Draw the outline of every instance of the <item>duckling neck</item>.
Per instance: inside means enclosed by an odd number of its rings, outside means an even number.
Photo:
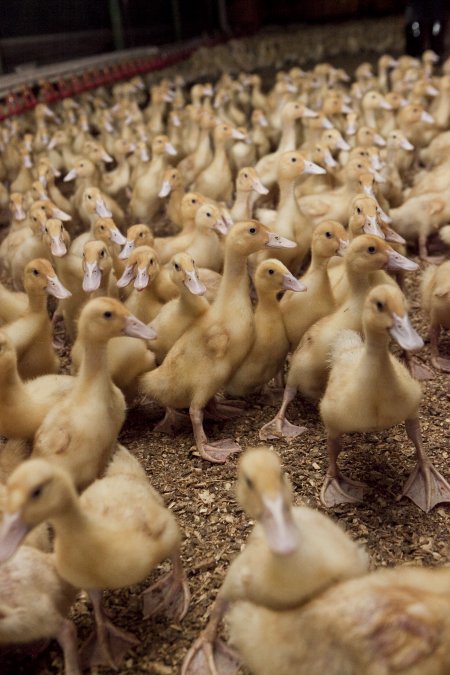
[[[105,382],[110,383],[111,381],[107,365],[107,340],[92,339],[92,337],[81,334],[79,337],[81,339],[83,350],[83,355],[79,372],[74,389],[78,387],[83,388],[87,383],[95,379],[96,381],[103,378]]]
[[[364,109],[364,114],[365,124],[370,127],[377,129],[378,127],[375,111],[370,109],[366,109],[365,111]]]
[[[235,299],[238,293],[247,297],[249,306],[251,307],[249,291],[249,285],[246,261],[248,256],[240,254],[236,251],[228,249],[225,253],[223,277],[220,284],[216,298],[213,305],[222,305],[232,298]]]
[[[295,183],[295,179],[289,178],[280,178],[278,181],[280,191],[278,209],[285,205],[289,202],[296,201],[294,187]]]
[[[38,313],[46,312],[47,308],[47,299],[45,293],[35,293],[32,292],[28,294],[29,312]]]
[[[283,121],[283,125],[282,134],[277,151],[279,153],[291,151],[295,149],[296,145],[296,129],[295,120],[290,119],[287,121]]]
[[[210,166],[218,166],[223,167],[225,164],[228,165],[228,160],[225,149],[225,144],[223,140],[217,140],[215,143],[215,149],[214,156],[212,162]]]
[[[365,333],[365,355],[367,360],[374,361],[379,365],[382,363],[383,370],[390,361],[390,355],[388,347],[389,345],[389,339],[386,333],[378,334],[366,328]]]
[[[231,210],[232,217],[236,221],[251,219],[252,217],[252,191],[237,190],[234,204]]]

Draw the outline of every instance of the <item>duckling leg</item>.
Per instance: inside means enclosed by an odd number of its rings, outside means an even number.
[[[163,419],[154,426],[153,431],[174,435],[182,428],[188,424],[188,419],[187,415],[172,408],[167,407],[165,411],[165,415]]]
[[[105,611],[102,606],[102,591],[96,590],[90,590],[89,595],[94,609],[96,624],[96,630],[88,638],[80,650],[80,656],[82,663],[82,668],[100,665],[105,665],[117,670],[124,656],[132,646],[139,644],[139,640],[131,634],[115,626],[107,617]]]
[[[356,503],[362,501],[365,490],[369,489],[365,483],[353,480],[347,477],[340,472],[337,465],[337,459],[341,449],[340,437],[332,438],[328,435],[327,445],[329,460],[329,464],[326,477],[321,490],[320,498],[322,503],[329,508],[337,505],[341,503]]]
[[[259,436],[260,440],[268,440],[281,438],[292,439],[298,436],[306,431],[306,427],[294,425],[287,420],[285,416],[288,404],[295,398],[297,391],[297,387],[286,385],[283,396],[283,400],[280,409],[275,418],[266,424],[260,429]]]
[[[237,654],[221,640],[217,637],[218,627],[226,610],[229,602],[219,596],[213,606],[209,620],[207,625],[188,652],[183,662],[181,675],[233,675],[238,672],[240,664],[240,660]]]
[[[412,376],[416,379],[421,381],[426,380],[434,379],[435,375],[432,369],[420,362],[417,358],[412,356],[408,351],[404,351],[404,357],[406,364],[410,371]]]
[[[64,656],[64,671],[66,675],[81,675],[81,670],[79,666],[77,647],[77,634],[75,626],[72,621],[65,619],[61,622],[61,627],[56,637],[56,638],[62,649]]]
[[[202,409],[191,406],[189,412],[191,419],[196,445],[201,457],[213,463],[224,463],[230,454],[241,452],[242,450],[241,446],[236,443],[231,439],[225,439],[213,443],[209,443],[203,427],[203,411]]]
[[[439,324],[431,326],[429,334],[430,338],[431,354],[431,361],[434,367],[445,372],[450,372],[450,359],[445,358],[440,356],[439,347],[439,342],[440,328]]]
[[[173,570],[143,592],[144,608],[144,619],[157,613],[164,609],[169,617],[177,621],[181,621],[184,617],[187,611],[190,600],[190,593],[185,572],[182,565],[179,552],[172,557]]]
[[[438,471],[430,461],[423,448],[419,420],[416,418],[405,421],[405,426],[408,437],[414,444],[416,451],[416,456],[417,462],[415,467],[404,486],[402,493],[400,497],[407,496],[420,508],[427,513],[437,504],[443,502],[450,502],[450,485]]]

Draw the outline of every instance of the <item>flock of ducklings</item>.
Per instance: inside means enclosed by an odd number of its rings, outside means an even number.
[[[0,434],[5,438],[0,455],[2,521],[0,536],[0,645],[56,638],[64,653],[65,673],[76,675],[85,667],[100,664],[115,668],[138,640],[112,623],[102,607],[102,590],[128,587],[145,580],[160,562],[170,558],[173,570],[143,592],[144,617],[163,611],[178,621],[188,612],[190,594],[180,555],[181,534],[175,518],[152,486],[140,462],[117,440],[129,406],[153,399],[166,409],[156,430],[173,434],[190,419],[197,453],[206,462],[220,464],[243,449],[232,438],[210,443],[202,423],[205,415],[221,420],[245,413],[245,397],[260,395],[274,401],[280,386],[284,389],[280,411],[258,431],[261,441],[296,440],[306,429],[287,420],[286,409],[297,393],[316,402],[326,431],[329,462],[320,497],[325,507],[363,501],[366,485],[343,474],[337,463],[344,433],[384,430],[402,422],[416,452],[416,464],[401,492],[425,512],[450,499],[450,485],[429,460],[422,443],[418,412],[423,392],[417,378],[433,377],[434,369],[450,372],[450,360],[440,352],[439,331],[450,328],[450,262],[429,256],[429,236],[438,232],[449,245],[450,74],[436,74],[436,55],[426,51],[421,59],[380,57],[377,72],[366,62],[357,67],[353,82],[346,72],[323,62],[306,72],[297,67],[277,73],[271,90],[264,92],[258,74],[222,75],[214,85],[163,79],[148,92],[141,78],[60,102],[51,110],[41,102],[27,115],[5,121],[1,127],[0,190],[8,228],[0,246],[0,264],[10,283],[0,286]],[[242,660],[253,673],[272,675],[448,674],[450,670],[450,569],[401,568],[368,572],[368,556],[330,517],[307,507],[293,507],[290,484],[274,451],[265,445],[243,453],[238,468],[238,498],[248,517],[257,522],[246,546],[230,566],[206,627],[185,657],[183,675],[234,673]],[[404,273],[418,274],[419,265],[406,256],[406,242],[415,243],[424,262],[422,301],[430,322],[431,364],[425,364],[409,354],[424,345],[408,318]],[[81,589],[89,593],[97,626],[79,654],[75,627],[67,614]],[[61,374],[55,344],[71,342],[71,374]],[[226,610],[232,648],[216,637]],[[408,368],[388,350],[392,338],[404,351]],[[310,648],[317,630],[322,633],[321,652]],[[58,298],[50,320],[47,295]]]

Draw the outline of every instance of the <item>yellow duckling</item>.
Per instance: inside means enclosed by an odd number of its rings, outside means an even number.
[[[96,298],[88,302],[82,310],[78,323],[78,333],[83,352],[80,368],[70,393],[59,401],[49,412],[35,434],[32,457],[49,459],[52,463],[63,467],[70,473],[78,489],[83,489],[99,476],[105,468],[114,450],[118,434],[125,418],[125,402],[123,394],[112,382],[107,363],[107,344],[109,339],[123,334],[144,339],[152,339],[154,332],[137,319],[117,300],[110,298]]]
[[[301,279],[307,290],[307,295],[300,295],[296,293],[286,292],[280,302],[280,309],[284,325],[291,350],[295,350],[306,330],[318,320],[334,311],[335,307],[335,301],[327,269],[328,263],[333,256],[342,256],[347,248],[347,233],[341,224],[336,221],[327,220],[317,226],[312,237],[311,248],[311,263],[305,274]]]
[[[195,215],[198,209],[203,204],[207,201],[205,197],[197,192],[189,192],[182,197],[181,206],[182,230],[178,235],[165,237],[157,237],[154,243],[159,255],[162,264],[168,262],[175,253],[184,251],[191,241],[195,232]]]
[[[23,382],[18,372],[16,351],[12,342],[4,332],[0,330],[0,434],[8,438],[31,441],[33,437],[46,415],[61,398],[69,391],[73,384],[73,378],[66,375],[47,375]]]
[[[24,379],[29,379],[51,373],[56,373],[59,368],[59,359],[55,353],[52,344],[52,324],[48,315],[47,306],[47,296],[50,295],[59,299],[67,298],[72,294],[62,285],[49,261],[45,259],[36,259],[27,264],[24,274],[24,286],[28,300],[27,306],[20,316],[10,323],[3,327],[3,331],[13,343],[17,354],[19,375]]]
[[[156,293],[154,282],[160,271],[160,267],[157,253],[154,249],[148,246],[137,246],[131,253],[127,260],[127,264],[123,273],[117,283],[118,288],[125,287],[133,281],[134,288],[125,303],[127,308],[141,321],[145,323],[151,322],[156,316],[163,306]]]
[[[89,231],[84,232],[73,240],[70,250],[70,254],[81,256],[84,244],[88,241],[94,239],[94,228],[98,218],[109,219],[108,222],[111,232],[112,241],[122,246],[126,242],[125,238],[117,227],[116,222],[112,217],[112,212],[107,208],[105,200],[102,194],[98,188],[92,187],[88,187],[83,191],[82,198],[82,208],[90,227]]]
[[[127,231],[126,241],[119,255],[120,260],[126,260],[137,245],[138,246],[149,246],[153,247],[154,243],[154,236],[149,226],[141,223],[129,227]]]
[[[221,619],[231,603],[238,603],[231,616],[232,626],[247,603],[251,603],[252,610],[257,616],[265,609],[283,613],[306,605],[310,597],[323,592],[332,585],[367,573],[368,557],[335,522],[320,512],[303,506],[292,507],[292,489],[289,479],[283,471],[278,456],[266,447],[247,450],[239,461],[237,491],[238,500],[248,516],[257,522],[244,549],[231,564],[213,607],[208,624],[187,654],[182,667],[182,675],[194,675],[205,660],[209,668],[200,672],[214,673],[224,663],[224,672],[232,672],[225,667],[237,666],[238,660],[234,652],[216,637]],[[258,642],[258,652],[263,648],[264,640]],[[277,668],[266,673],[283,672]],[[240,647],[244,640],[237,640]]]
[[[73,208],[71,203],[61,192],[55,184],[55,177],[59,176],[60,172],[55,170],[47,157],[41,157],[38,164],[37,171],[38,178],[42,188],[47,192],[49,196],[48,198],[60,209],[71,216],[73,216]]]
[[[181,620],[187,611],[190,595],[180,558],[180,532],[174,516],[164,505],[160,496],[153,488],[139,463],[123,446],[116,452],[102,479],[94,481],[79,498],[70,476],[62,468],[43,460],[31,460],[22,464],[8,480],[5,518],[0,549],[0,556],[3,560],[11,555],[27,531],[44,520],[51,522],[55,532],[55,567],[59,575],[70,584],[88,591],[94,606],[97,634],[94,642],[89,665],[102,663],[116,669],[124,652],[138,642],[133,636],[119,629],[108,620],[102,609],[101,592],[107,588],[120,588],[143,582],[158,564],[170,556],[174,570],[144,592],[144,615],[149,616],[165,607],[175,619]]]
[[[421,285],[422,299],[422,305],[430,321],[430,327],[429,331],[431,354],[431,361],[434,367],[445,372],[450,372],[450,359],[440,356],[439,347],[439,337],[441,328],[450,329],[450,261],[446,261],[439,266],[431,266],[424,272]],[[447,241],[450,245],[450,236]],[[449,228],[442,228],[442,231]]]
[[[261,182],[256,170],[252,167],[242,167],[238,173],[236,180],[236,194],[234,203],[230,211],[231,216],[234,222],[251,219],[253,214],[252,203],[253,192],[264,196],[268,191]]]
[[[213,200],[229,202],[232,192],[232,174],[226,148],[226,144],[230,139],[237,140],[241,140],[244,138],[243,134],[229,124],[218,124],[214,129],[213,135],[214,143],[214,154],[211,162],[204,170],[200,172],[194,182],[193,189],[199,192],[203,195]]]
[[[20,193],[12,192],[9,197],[9,209],[10,213],[9,230],[10,233],[20,229],[25,225],[26,215],[24,208],[24,196]]]
[[[182,334],[187,330],[192,323],[208,309],[209,304],[204,295],[207,287],[201,282],[195,262],[188,254],[183,252],[174,255],[170,263],[170,272],[171,280],[179,290],[179,296],[165,304],[151,324],[158,335],[150,347],[155,355],[156,363],[160,365],[171,348]]]
[[[219,238],[219,234],[223,236],[227,235],[228,229],[222,218],[220,209],[212,204],[207,203],[200,206],[197,210],[195,216],[195,222],[196,230],[190,243],[185,249],[185,252],[193,258],[198,266],[203,268],[207,268],[216,272],[221,272],[223,265],[223,239]]]
[[[255,339],[251,348],[244,360],[226,385],[226,392],[233,396],[246,396],[270,382],[282,370],[289,348],[289,343],[281,314],[281,307],[278,301],[278,294],[282,291],[298,292],[307,290],[305,284],[297,280],[289,271],[283,263],[275,259],[269,259],[260,263],[255,271],[254,282],[258,299],[255,311]]]
[[[322,318],[308,329],[292,357],[281,407],[274,419],[263,426],[260,432],[260,439],[265,440],[273,438],[293,438],[304,432],[305,428],[291,424],[285,417],[287,407],[299,390],[304,397],[319,400],[326,388],[329,370],[329,359],[330,351],[338,333],[344,329],[362,331],[362,311],[367,294],[374,284],[370,277],[370,273],[382,269],[397,269],[416,270],[418,265],[396,252],[380,238],[369,235],[362,235],[351,242],[344,257],[346,272],[349,283],[350,291],[345,301],[331,314]]]
[[[167,408],[189,408],[197,449],[203,458],[216,463],[223,463],[230,453],[239,451],[240,447],[229,440],[209,444],[203,428],[203,410],[210,400],[231,377],[243,360],[251,347],[254,337],[254,320],[249,291],[249,283],[246,263],[248,255],[264,247],[292,246],[292,243],[273,233],[257,221],[243,221],[232,227],[225,240],[225,258],[224,271],[217,296],[211,305],[176,342],[160,367],[141,378],[141,391],[155,399]]]
[[[217,123],[215,115],[207,110],[201,112],[198,123],[200,131],[198,142],[193,152],[186,157],[177,165],[184,185],[188,186],[192,184],[200,173],[208,167],[213,158],[213,153],[211,147],[210,136]]]
[[[168,137],[164,135],[157,135],[152,142],[152,159],[145,171],[139,176],[134,184],[130,202],[130,211],[133,219],[142,222],[150,222],[159,209],[161,202],[158,195],[161,188],[162,181],[167,165],[167,157],[176,155],[176,151],[170,143]]]
[[[180,227],[182,222],[181,211],[181,201],[185,193],[181,175],[179,168],[168,167],[165,171],[160,191],[158,195],[161,198],[170,197],[166,206],[166,215],[170,222]]]
[[[338,470],[337,458],[341,450],[340,438],[343,433],[370,431],[388,428],[401,422],[405,422],[406,431],[416,450],[417,464],[403,489],[402,496],[407,496],[426,512],[438,503],[450,501],[450,485],[438,472],[428,458],[422,445],[418,413],[422,392],[420,384],[412,378],[405,367],[388,350],[389,336],[393,337],[404,350],[420,349],[424,342],[411,326],[405,307],[405,300],[400,290],[387,285],[382,285],[374,287],[366,298],[363,311],[363,328],[365,341],[355,332],[344,331],[338,335],[331,353],[331,370],[327,388],[320,404],[320,414],[327,430],[329,463],[327,476],[321,491],[322,502],[328,507],[343,502],[356,502],[361,500],[366,485],[347,478]]]

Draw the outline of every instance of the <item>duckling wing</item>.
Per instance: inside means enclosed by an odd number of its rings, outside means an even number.
[[[210,326],[205,334],[206,349],[210,352],[217,358],[221,358],[225,355],[229,345],[230,339],[228,332],[224,329],[222,324],[218,323]]]
[[[300,207],[305,216],[308,216],[313,218],[324,217],[329,212],[330,208],[330,204],[322,200],[307,201],[302,199],[300,202]]]
[[[272,209],[267,209],[261,208],[256,211],[257,219],[259,220],[268,227],[272,227],[276,221],[277,215],[277,211]]]
[[[358,360],[363,343],[361,335],[355,331],[344,329],[339,332],[332,346],[330,357],[330,365],[333,366],[337,364],[348,366],[355,363]]]

